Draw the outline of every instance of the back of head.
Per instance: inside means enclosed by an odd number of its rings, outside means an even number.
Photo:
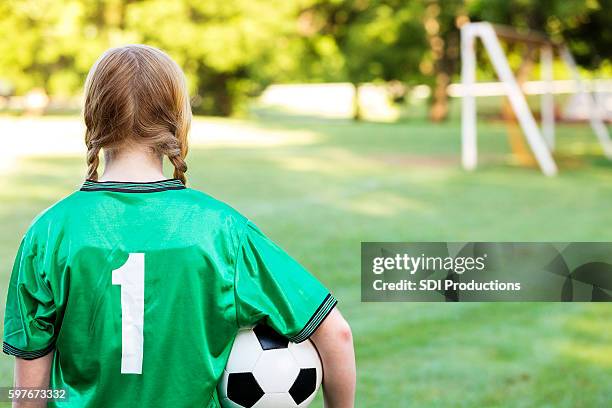
[[[85,87],[84,119],[86,126],[85,140],[87,147],[88,179],[97,180],[97,170],[99,163],[99,152],[103,148],[111,154],[118,149],[133,144],[148,146],[153,154],[167,155],[174,167],[174,177],[185,182],[186,165],[184,160],[187,153],[187,137],[191,120],[191,110],[183,72],[179,67],[167,54],[156,48],[144,45],[129,45],[107,50],[96,62],[89,72]]]

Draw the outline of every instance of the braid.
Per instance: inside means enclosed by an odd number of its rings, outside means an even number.
[[[175,168],[174,170],[173,177],[180,180],[184,184],[186,184],[186,177],[184,173],[187,171],[187,166],[185,161],[181,155],[176,155],[169,158]]]
[[[87,162],[88,166],[87,179],[93,180],[97,180],[98,178],[97,170],[99,165],[99,155],[100,147],[92,142],[86,134],[87,154]]]
[[[184,159],[186,155],[186,148],[175,135],[168,132],[169,133],[165,133],[163,142],[159,146],[159,150],[168,157],[174,167],[173,177],[180,180],[184,184],[186,184],[186,178],[184,173],[187,171],[187,166]]]

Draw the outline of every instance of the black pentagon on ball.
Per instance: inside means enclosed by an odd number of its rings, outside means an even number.
[[[227,392],[227,397],[233,402],[243,407],[248,408],[252,407],[264,394],[264,392],[258,383],[252,373],[248,372],[242,373],[230,373],[228,377]]]
[[[289,393],[295,402],[296,404],[300,404],[313,394],[316,388],[316,368],[302,368],[299,373],[294,383],[290,388]]]
[[[280,349],[288,348],[289,343],[288,339],[279,334],[270,327],[266,325],[262,324],[258,324],[253,330],[263,350]]]

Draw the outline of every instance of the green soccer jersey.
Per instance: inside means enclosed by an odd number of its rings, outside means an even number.
[[[316,279],[270,240],[250,221],[226,205],[205,194],[185,187],[178,179],[156,182],[136,183],[87,181],[81,189],[56,204],[36,218],[23,239],[17,255],[8,290],[4,327],[4,352],[30,360],[54,352],[50,387],[67,389],[68,402],[53,402],[50,406],[106,407],[140,406],[153,407],[219,407],[216,389],[238,328],[263,321],[294,342],[309,338],[337,301]]]

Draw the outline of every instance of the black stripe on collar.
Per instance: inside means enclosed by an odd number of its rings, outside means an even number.
[[[179,179],[171,179],[149,182],[134,182],[112,181],[97,181],[88,179],[84,183],[79,191],[105,191],[129,193],[146,193],[173,190],[179,190],[187,188]]]

